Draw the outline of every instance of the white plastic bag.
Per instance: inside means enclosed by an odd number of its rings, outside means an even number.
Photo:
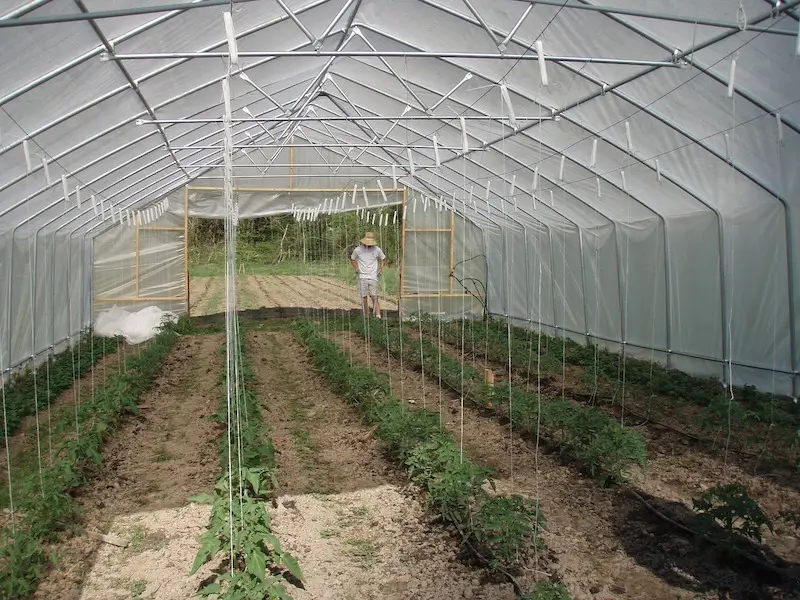
[[[94,326],[94,334],[103,337],[109,337],[122,336],[127,343],[135,345],[146,341],[156,336],[160,327],[165,321],[176,322],[178,317],[175,313],[164,311],[155,306],[149,306],[132,313],[115,305],[110,309],[101,312],[97,317]]]

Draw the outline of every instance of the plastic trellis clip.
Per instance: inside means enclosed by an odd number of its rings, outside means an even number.
[[[26,165],[26,173],[29,174],[32,172],[32,166],[29,145],[28,139],[22,141],[22,146],[25,157]]]
[[[543,45],[543,41],[540,39],[535,41],[535,46],[537,54],[538,63],[540,71],[541,82],[544,87],[548,87],[549,83],[548,78],[546,63],[544,56]]]
[[[380,179],[377,180],[377,181],[383,200],[384,203],[388,203],[388,200],[384,189],[382,185],[382,183]]]
[[[68,185],[67,178],[65,174],[62,174],[61,177],[62,186],[64,198],[65,202],[68,202],[70,194],[68,187]]]
[[[42,156],[41,160],[42,166],[44,172],[46,184],[48,188],[52,185],[49,169],[49,166],[46,158]]]

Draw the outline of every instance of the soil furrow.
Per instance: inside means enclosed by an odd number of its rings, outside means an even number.
[[[140,399],[140,415],[129,417],[103,448],[103,465],[79,493],[78,499],[85,512],[79,532],[57,545],[60,563],[43,579],[35,598],[96,600],[106,598],[131,597],[131,574],[137,570],[137,552],[160,551],[163,572],[159,572],[158,559],[148,562],[150,571],[135,583],[148,589],[161,587],[168,576],[175,550],[170,541],[188,529],[196,531],[204,522],[187,522],[174,511],[166,518],[163,509],[178,509],[177,513],[197,511],[198,507],[189,507],[188,497],[211,488],[219,471],[216,442],[218,428],[211,419],[219,398],[218,380],[223,358],[219,350],[224,340],[220,334],[182,338],[176,343],[164,365],[162,373],[154,384]],[[129,547],[103,562],[94,562],[101,543],[89,531],[110,532],[130,542]],[[191,563],[192,544],[183,539],[176,542]],[[199,575],[188,584],[184,573],[182,588],[186,597],[191,595]],[[157,597],[170,599],[176,597],[164,587]],[[199,507],[199,515],[207,514],[207,508]]]
[[[348,598],[384,600],[481,598],[487,600],[514,598],[510,585],[483,581],[484,573],[458,562],[458,542],[449,534],[429,525],[423,508],[417,497],[401,487],[404,481],[398,468],[385,458],[378,443],[369,437],[370,428],[362,423],[355,409],[336,396],[313,370],[306,351],[289,332],[252,331],[247,338],[246,351],[256,376],[256,389],[263,400],[277,454],[277,474],[281,493],[272,523],[283,545],[297,557],[308,579],[306,590],[291,590],[295,600],[341,600]]]
[[[705,446],[667,428],[650,425],[634,427],[643,435],[648,451],[648,463],[645,471],[636,474],[635,483],[642,490],[656,498],[683,505],[687,511],[692,508],[691,499],[701,496],[718,481],[742,483],[769,514],[776,515],[782,510],[800,506],[797,476],[778,469],[766,476],[752,473],[752,460],[732,452],[725,456],[723,444],[715,448]],[[767,531],[763,534],[769,546],[786,561],[797,561],[800,557],[800,538],[789,531],[777,536]],[[466,355],[465,359],[473,368],[481,370],[487,365],[495,372],[496,382],[508,379],[508,365]],[[512,382],[521,388],[536,391],[537,383],[536,373],[531,379],[512,369]],[[454,359],[462,360],[461,350],[430,334],[427,338]],[[560,382],[543,383],[541,390],[543,394],[552,393],[560,396],[562,387]],[[598,402],[597,407],[619,419],[619,408]],[[566,398],[581,403],[574,398],[574,383],[567,386]]]
[[[444,424],[458,441],[463,440],[464,453],[477,463],[497,470],[497,491],[518,493],[539,498],[550,530],[545,536],[549,548],[557,559],[555,570],[576,598],[673,599],[677,598],[740,599],[755,597],[781,598],[781,592],[760,584],[694,549],[691,542],[655,518],[638,503],[618,489],[603,489],[552,454],[537,448],[534,441],[524,439],[494,417],[465,404],[462,414],[460,396],[440,387],[436,378],[426,376],[406,366],[402,374],[402,390],[406,401],[416,400],[416,406],[421,406],[424,386],[427,408],[440,411]],[[370,349],[369,361],[372,367],[390,375],[395,394],[401,389],[399,361],[392,356],[391,368],[385,350],[375,346]],[[344,332],[329,336],[357,360],[367,364],[364,339]]]

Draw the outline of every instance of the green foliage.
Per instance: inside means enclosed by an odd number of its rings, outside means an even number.
[[[92,397],[81,402],[77,409],[77,424],[75,415],[67,415],[55,424],[54,431],[58,434],[77,429],[80,436],[62,435],[62,441],[54,449],[54,461],[40,472],[31,472],[19,486],[19,500],[16,504],[16,527],[13,531],[10,524],[0,531],[0,595],[5,598],[24,598],[30,596],[43,570],[51,559],[44,551],[44,545],[54,540],[59,532],[72,525],[78,513],[78,506],[71,494],[82,485],[91,469],[101,463],[100,449],[107,436],[116,429],[125,413],[135,413],[138,398],[149,386],[158,373],[169,350],[177,339],[175,332],[168,328],[163,330],[136,356],[130,357],[123,372],[110,374]]]
[[[441,379],[443,383],[473,403],[505,414],[514,424],[515,428],[531,435],[543,435],[560,447],[561,451],[582,464],[589,474],[606,482],[622,482],[633,465],[645,466],[646,448],[641,434],[624,427],[597,408],[587,407],[560,399],[547,398],[506,383],[488,386],[475,369],[449,356],[425,336],[413,341],[401,329],[384,327],[379,323],[357,319],[352,322],[352,329],[377,344],[388,349],[396,356],[402,356],[405,362]],[[435,330],[429,320],[423,325],[428,334]]]
[[[227,557],[229,571],[219,574],[216,580],[199,591],[201,597],[214,596],[222,600],[291,599],[286,586],[289,575],[302,582],[304,577],[297,561],[290,553],[283,550],[279,541],[272,532],[270,515],[266,504],[275,495],[278,485],[275,468],[275,450],[262,416],[260,398],[246,386],[255,379],[252,366],[243,349],[243,336],[239,336],[231,357],[232,362],[239,365],[241,380],[229,405],[227,393],[227,361],[220,378],[225,393],[221,394],[221,404],[216,416],[218,421],[238,429],[240,440],[229,449],[227,436],[220,436],[219,443],[220,458],[223,474],[218,480],[211,495],[205,494],[193,497],[192,501],[210,503],[212,507],[209,529],[201,536],[201,544],[192,567],[191,574],[222,553]],[[230,501],[229,490],[234,490],[234,499]],[[228,464],[236,465],[233,471],[228,471]]]
[[[35,413],[37,408],[43,410],[64,391],[71,387],[75,379],[80,377],[100,359],[117,348],[121,339],[92,336],[90,332],[85,332],[73,346],[50,358],[46,363],[39,365],[34,369],[28,368],[11,376],[10,380],[5,385],[5,420],[3,424],[8,435],[13,435],[18,429],[24,418]]]
[[[521,547],[531,546],[543,551],[545,545],[538,534],[545,529],[546,523],[537,501],[514,495],[486,497],[476,512],[475,530],[478,547],[487,550],[493,565],[518,567],[521,557],[518,552]]]
[[[313,222],[297,222],[290,214],[244,220],[239,225],[236,261],[243,274],[267,275],[315,275],[332,277],[355,284],[355,277],[348,258],[366,230],[373,230],[388,259],[388,265],[383,274],[387,294],[396,295],[398,288],[401,215],[396,226],[380,228],[368,225],[352,213],[321,216]],[[190,250],[190,272],[192,276],[222,276],[225,270],[224,233],[221,221],[202,219],[190,219],[189,228]],[[396,206],[382,208],[376,207],[376,215],[386,213],[392,219]]]
[[[773,524],[763,511],[757,501],[751,498],[745,487],[739,484],[719,485],[712,488],[702,496],[692,500],[694,509],[698,513],[696,519],[700,533],[711,535],[717,528],[722,527],[724,536],[722,540],[725,547],[729,549],[735,548],[741,536],[760,542],[762,541],[761,528],[765,526],[772,532]]]
[[[556,584],[548,582],[539,582],[520,600],[572,600],[571,596],[564,585],[560,583]]]
[[[463,456],[448,432],[441,427],[439,415],[432,411],[410,408],[390,394],[385,377],[368,368],[352,364],[336,344],[320,335],[317,328],[311,322],[301,322],[297,328],[298,337],[310,352],[316,369],[327,376],[333,389],[355,405],[367,421],[376,425],[375,435],[386,443],[389,452],[403,464],[412,479],[425,490],[427,506],[444,521],[456,527],[462,536],[464,542],[487,559],[492,569],[514,570],[528,553],[542,544],[539,535],[545,523],[536,502],[517,496],[493,496],[488,490],[494,488],[491,472],[472,463]]]
[[[258,468],[245,468],[234,476],[230,474],[221,477],[215,484],[213,497],[194,497],[195,501],[210,501],[212,506],[210,527],[200,538],[201,545],[191,569],[191,575],[221,552],[228,553],[229,564],[233,569],[221,575],[217,581],[206,586],[198,594],[203,597],[212,595],[229,600],[240,598],[245,599],[267,598],[284,599],[291,598],[286,586],[288,574],[301,582],[305,578],[295,558],[283,549],[277,537],[272,533],[270,516],[265,505],[275,491],[274,467]],[[233,503],[229,502],[229,488],[239,491]],[[277,576],[271,573],[278,570]]]
[[[744,403],[727,395],[715,394],[706,407],[701,410],[697,418],[697,422],[703,430],[711,430],[729,437],[735,430],[742,431],[759,420],[759,415],[746,407]],[[740,442],[744,445],[753,440],[753,436],[744,435],[738,436]]]

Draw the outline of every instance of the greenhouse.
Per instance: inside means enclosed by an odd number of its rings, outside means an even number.
[[[143,0],[0,0],[0,357],[3,435],[0,487],[0,598],[483,599],[800,599],[800,0]]]

